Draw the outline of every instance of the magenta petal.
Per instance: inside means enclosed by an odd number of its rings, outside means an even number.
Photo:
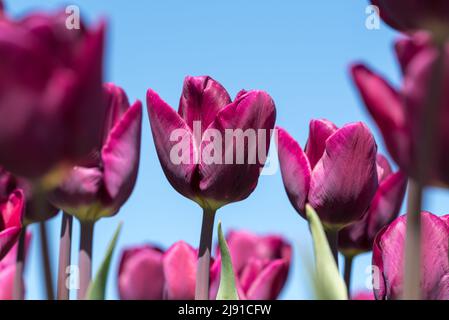
[[[255,188],[269,148],[271,131],[274,127],[276,114],[274,102],[268,94],[262,91],[251,91],[242,95],[235,101],[220,111],[207,130],[209,133],[213,132],[221,134],[221,141],[205,141],[203,136],[201,147],[202,156],[199,168],[201,193],[210,206],[216,208],[225,204],[242,200],[249,196]],[[243,133],[249,130],[254,133],[252,143],[247,142],[240,146],[242,158],[238,158],[236,152],[236,138],[233,139],[234,143],[226,142],[226,129],[241,129]],[[210,161],[204,158],[208,155],[203,151],[213,143],[215,148],[221,148],[221,161]]]
[[[399,61],[403,73],[406,73],[409,64],[416,56],[420,51],[431,45],[431,38],[429,34],[425,32],[417,32],[411,37],[405,37],[400,39],[395,42],[395,47],[396,55]]]
[[[303,151],[298,143],[282,128],[278,128],[278,153],[283,181],[288,197],[290,201],[298,213],[304,217],[305,212],[304,210],[310,186],[311,174],[311,167],[306,155]]]
[[[403,102],[397,91],[393,88],[383,79],[369,70],[369,69],[362,65],[354,65],[351,69],[353,79],[368,110],[373,117],[382,134],[389,152],[397,163],[404,167],[408,166],[410,150],[410,140],[405,118]]]
[[[305,148],[305,152],[309,161],[310,165],[313,170],[316,164],[322,156],[324,152],[327,138],[333,134],[338,129],[336,125],[328,120],[321,119],[317,120],[311,120],[309,127],[309,137]]]
[[[184,120],[150,88],[147,94],[147,104],[149,117],[154,141],[160,163],[167,178],[172,186],[180,193],[189,198],[194,198],[195,194],[192,185],[192,179],[196,168],[195,161],[197,157],[197,153],[196,144],[193,140],[194,138],[191,130]],[[186,149],[187,154],[182,153],[179,163],[174,163],[171,158],[171,151],[179,145],[182,150]],[[170,136],[175,133],[179,133],[179,135],[175,135],[175,141],[171,141]]]
[[[203,133],[214,119],[220,110],[229,104],[231,100],[228,93],[221,84],[210,77],[206,76],[193,77],[189,76],[184,79],[184,84],[178,112],[192,130],[193,130],[193,121],[200,121],[201,125],[201,133]]]
[[[226,237],[226,239],[229,249],[234,270],[236,274],[239,274],[245,265],[251,257],[257,255],[256,248],[260,238],[254,234],[244,231],[231,231]]]
[[[352,123],[340,129],[327,139],[325,153],[312,172],[312,177],[308,200],[311,205],[317,212],[324,224],[335,225],[340,227],[358,220],[362,217],[369,205],[376,191],[378,184],[376,162],[377,147],[374,138],[367,127],[362,123]]]
[[[377,167],[378,179],[379,183],[391,175],[393,171],[389,162],[386,158],[386,157],[380,154],[377,154]]]
[[[197,265],[197,252],[189,245],[182,241],[180,241],[175,244],[164,254],[163,261],[164,274],[166,281],[164,298],[170,300],[193,300],[195,297],[195,289]]]
[[[107,139],[109,133],[112,129],[121,119],[124,114],[130,107],[127,95],[123,89],[119,87],[112,83],[106,83],[104,86],[104,90],[106,95],[106,99],[108,108],[106,112],[106,116],[104,128],[105,135],[103,141],[104,143]]]
[[[0,260],[6,255],[11,248],[16,242],[18,238],[22,228],[22,220],[24,212],[25,206],[25,199],[22,190],[17,190],[10,194],[8,199],[0,205],[1,218],[0,219]]]
[[[163,253],[159,250],[146,245],[141,247],[125,250],[122,255],[120,262],[119,275],[118,283],[120,299],[125,300],[160,300],[163,298],[164,280],[162,261]]]
[[[102,150],[102,157],[104,168],[104,181],[105,187],[111,199],[114,199],[114,203],[117,208],[121,206],[128,198],[133,190],[137,175],[139,165],[142,117],[142,105],[138,100],[134,105],[130,107],[119,121],[110,132],[108,139]]]
[[[249,300],[273,300],[277,298],[284,285],[287,278],[288,270],[287,262],[283,259],[279,259],[274,261],[267,265],[264,269],[258,276],[249,289],[246,294]]]

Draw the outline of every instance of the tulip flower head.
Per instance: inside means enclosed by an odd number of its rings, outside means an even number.
[[[353,78],[364,103],[380,129],[389,152],[394,160],[406,174],[416,178],[418,140],[423,133],[422,119],[426,110],[426,101],[429,95],[429,79],[437,57],[437,52],[429,43],[428,38],[425,34],[421,33],[409,39],[401,39],[396,44],[396,52],[402,68],[404,77],[402,89],[396,89],[380,76],[361,64],[354,64],[351,69]],[[449,186],[449,172],[447,164],[449,160],[449,135],[449,91],[445,89],[449,84],[449,47],[446,47],[444,54],[445,65],[443,82],[441,86],[442,90],[440,113],[436,122],[434,142],[434,155],[427,165],[430,172],[426,184],[442,186]]]
[[[231,231],[226,238],[230,253],[234,272],[236,276],[236,283],[240,300],[273,300],[277,299],[285,284],[288,276],[290,265],[292,250],[290,245],[282,237],[274,235],[260,236],[244,231]],[[215,299],[217,294],[220,283],[221,259],[219,255],[211,268],[211,280],[210,299]]]
[[[377,159],[377,169],[379,186],[371,203],[367,211],[362,219],[346,227],[339,232],[339,249],[346,257],[352,257],[358,254],[372,250],[374,239],[377,233],[385,226],[392,222],[398,216],[405,194],[407,183],[407,177],[400,171],[393,173],[390,165],[384,156],[378,154]]]
[[[124,251],[121,257],[119,271],[118,286],[120,299],[125,300],[193,300],[195,297],[195,281],[197,262],[197,251],[192,247],[183,241],[179,241],[165,252],[155,247],[147,245],[131,248]]]
[[[380,15],[385,22],[395,29],[402,31],[414,31],[422,29],[438,31],[439,32],[449,32],[449,3],[445,0],[371,0],[371,3],[379,8]]]
[[[285,188],[290,201],[299,214],[305,218],[305,206],[308,202],[318,214],[326,229],[339,229],[362,218],[371,202],[378,186],[377,168],[376,161],[377,147],[374,138],[368,128],[362,123],[354,123],[346,125],[339,129],[331,122],[326,120],[311,120],[309,138],[304,152],[296,141],[283,129],[279,128],[278,139],[278,152],[281,170]]]
[[[106,113],[102,144],[100,148],[94,149],[89,157],[85,159],[82,165],[74,167],[63,181],[50,196],[51,202],[59,208],[83,221],[95,221],[102,217],[114,215],[128,198],[132,192],[137,176],[140,154],[141,125],[142,117],[142,104],[137,100],[131,107],[125,93],[122,89],[112,84],[107,84],[104,89],[107,96],[108,108]]]
[[[147,101],[149,117],[157,153],[164,172],[171,185],[181,194],[195,201],[204,208],[215,211],[225,204],[242,200],[248,197],[255,188],[269,148],[271,131],[274,126],[276,112],[274,102],[268,94],[262,91],[240,91],[233,102],[221,84],[209,77],[186,77],[177,113],[152,90],[148,90]]]
[[[55,172],[61,172],[61,168],[67,168],[81,160],[94,148],[100,144],[101,136],[101,125],[106,111],[102,89],[104,24],[91,29],[83,25],[80,29],[68,30],[65,25],[66,15],[62,12],[57,14],[33,13],[19,20],[4,18],[0,19],[0,147],[0,164],[13,174],[26,177],[33,180],[41,180],[48,176],[54,180]]]
[[[422,231],[421,246],[421,271],[421,295],[422,299],[431,300],[445,300],[449,299],[449,261],[448,257],[449,243],[449,225],[447,222],[448,216],[440,217],[428,212],[421,212]],[[376,237],[373,250],[373,265],[376,266],[378,279],[374,279],[375,288],[374,292],[377,299],[385,299],[390,300],[401,299],[403,294],[405,243],[407,216],[401,216],[388,226],[383,229]]]

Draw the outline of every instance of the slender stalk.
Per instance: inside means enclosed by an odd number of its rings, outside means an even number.
[[[39,227],[41,247],[42,260],[43,264],[45,283],[47,298],[49,300],[54,300],[53,278],[52,275],[51,265],[49,249],[47,229],[45,220],[39,223]]]
[[[407,300],[417,300],[421,299],[421,291],[420,287],[421,279],[421,212],[423,192],[424,186],[429,180],[434,165],[437,152],[435,142],[436,129],[442,103],[441,102],[443,96],[444,64],[444,58],[445,54],[444,45],[444,40],[437,44],[439,52],[438,57],[432,68],[430,78],[428,84],[428,93],[423,107],[422,105],[423,115],[420,125],[421,130],[417,140],[416,166],[413,171],[415,172],[416,180],[410,180],[407,204],[407,228],[405,258],[404,294],[403,298]]]
[[[60,241],[59,256],[58,277],[57,292],[57,300],[68,300],[70,292],[66,282],[67,274],[67,269],[70,265],[71,261],[71,252],[72,230],[73,217],[67,213],[63,212],[62,218],[61,229]]]
[[[200,243],[198,259],[198,265],[196,283],[195,300],[208,300],[209,296],[209,284],[210,262],[212,241],[214,222],[215,214],[215,210],[206,210],[206,208],[203,212],[203,217]]]
[[[351,276],[352,272],[353,260],[353,256],[345,256],[344,275],[344,279],[347,287],[348,293],[348,297],[350,297]]]
[[[333,229],[327,229],[329,230],[325,230],[326,236],[331,250],[338,268],[339,265],[338,258],[338,234],[339,230]]]
[[[13,297],[14,300],[24,300],[24,289],[23,276],[25,260],[26,250],[26,226],[24,226],[22,230],[19,238],[17,255],[15,276],[14,280]]]
[[[93,238],[94,222],[88,221],[81,221],[80,249],[79,254],[79,274],[80,280],[79,282],[80,286],[77,297],[79,301],[80,300],[84,299],[89,285],[92,277],[92,250]]]

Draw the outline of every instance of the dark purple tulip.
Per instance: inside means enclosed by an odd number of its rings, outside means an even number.
[[[15,190],[20,189],[24,194],[26,203],[25,205],[24,224],[27,225],[34,222],[39,222],[47,220],[53,217],[58,213],[58,209],[53,206],[43,197],[37,198],[33,192],[32,184],[25,179],[16,177],[2,168],[0,166],[0,197],[4,198]]]
[[[380,154],[377,161],[379,186],[369,208],[362,219],[339,231],[339,250],[346,256],[351,257],[361,253],[371,251],[376,234],[385,226],[392,222],[398,216],[405,194],[407,183],[407,178],[401,171],[393,173],[387,159]]]
[[[17,175],[33,179],[51,176],[65,168],[71,166],[87,155],[91,150],[99,145],[101,138],[100,133],[105,113],[105,107],[102,89],[104,24],[90,30],[84,26],[79,29],[68,30],[65,23],[67,17],[64,13],[54,14],[34,13],[20,20],[13,20],[8,18],[0,19],[0,151],[0,163],[9,171]]]
[[[366,66],[359,64],[352,66],[353,79],[368,110],[376,122],[382,134],[389,152],[393,158],[404,172],[413,177],[416,171],[415,155],[418,141],[422,131],[421,125],[428,95],[428,86],[430,74],[437,55],[435,49],[428,45],[428,37],[421,33],[410,39],[402,39],[396,44],[397,54],[404,73],[403,87],[398,91],[381,77],[370,70]],[[443,91],[439,115],[436,126],[435,149],[434,163],[428,163],[431,171],[428,184],[449,186],[449,170],[447,165],[449,158],[449,133],[449,47],[446,47],[445,55],[444,80],[442,84]]]
[[[180,240],[165,252],[157,248],[147,245],[131,248],[124,251],[121,256],[118,279],[119,297],[123,300],[193,300],[195,297],[195,283],[197,263],[197,252],[194,248]]]
[[[262,91],[241,91],[233,102],[221,84],[209,77],[186,77],[180,102],[178,113],[166,103],[152,90],[148,90],[147,97],[148,110],[153,137],[160,162],[167,178],[173,187],[180,193],[196,202],[202,207],[215,210],[228,203],[242,200],[248,197],[255,188],[257,184],[260,171],[264,164],[270,141],[270,131],[274,126],[276,112],[274,102],[268,94]],[[248,161],[249,147],[245,144],[242,151],[244,161],[240,165],[237,161],[236,148],[229,144],[225,144],[225,129],[241,129],[244,133],[248,129],[253,129],[258,138],[255,146],[257,151],[265,150],[257,154],[257,160],[252,163]],[[203,155],[212,145],[220,148],[221,152],[214,153],[220,160],[208,162],[198,155]],[[183,161],[178,163],[174,162],[171,156],[173,152],[180,143],[187,151],[182,154]],[[222,138],[220,143],[215,138],[205,137],[212,132],[218,133]],[[257,130],[265,130],[266,136],[262,137]],[[231,163],[225,163],[228,156],[235,160]],[[195,132],[195,123],[200,124],[201,128]],[[174,139],[170,138],[176,132],[180,133]]]
[[[422,211],[421,215],[422,233],[421,251],[422,271],[421,281],[422,299],[435,300],[449,300],[449,261],[448,257],[449,243],[449,226],[446,221],[448,217],[441,218],[431,213]],[[401,216],[392,223],[381,231],[376,237],[373,250],[373,264],[377,267],[380,274],[379,287],[374,290],[377,299],[386,299],[390,300],[401,299],[403,293],[404,263],[405,247],[406,225],[406,216]],[[375,269],[374,276],[377,274]]]
[[[278,151],[282,176],[287,194],[292,204],[299,214],[305,217],[305,206],[308,202],[315,209],[326,228],[341,228],[360,219],[366,211],[372,200],[378,186],[376,159],[377,148],[374,138],[368,128],[361,122],[349,124],[339,129],[332,122],[325,120],[311,120],[309,138],[304,152],[296,141],[283,129],[279,129],[278,146]]]
[[[380,15],[385,22],[395,29],[402,31],[412,31],[422,29],[436,29],[436,28],[445,30],[449,29],[449,2],[445,0],[371,0],[372,4],[380,8]]]
[[[292,251],[291,247],[283,237],[272,235],[260,236],[244,231],[232,231],[226,237],[236,278],[238,293],[240,299],[255,300],[273,300],[277,299],[285,284],[288,276],[290,265]],[[215,299],[217,294],[220,281],[221,259],[219,255],[211,268],[211,278],[210,299]]]
[[[102,146],[92,151],[90,156],[84,160],[83,165],[74,167],[63,181],[50,196],[50,200],[55,206],[68,213],[75,216],[81,220],[95,221],[101,217],[114,215],[128,198],[133,190],[136,179],[139,164],[142,114],[142,104],[137,100],[131,107],[125,93],[122,89],[112,84],[107,84],[104,89],[107,97],[108,106],[103,134]]]

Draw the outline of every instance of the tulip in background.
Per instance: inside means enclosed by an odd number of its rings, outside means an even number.
[[[423,211],[421,214],[422,228],[422,240],[421,245],[422,249],[421,262],[421,295],[422,299],[431,300],[445,300],[449,299],[449,261],[448,257],[449,247],[449,226],[448,222],[449,216],[439,217],[431,213]],[[377,299],[386,299],[388,300],[399,299],[403,296],[404,284],[404,267],[405,240],[407,216],[401,216],[388,226],[383,229],[376,237],[373,250],[373,264],[378,268],[380,279],[374,279],[379,285],[374,291]]]
[[[230,231],[226,238],[230,253],[233,267],[236,277],[236,283],[238,290],[238,295],[241,300],[273,300],[277,299],[285,284],[289,273],[292,252],[292,248],[282,237],[273,235],[264,236],[260,236],[244,231]],[[217,249],[217,258],[211,269],[211,279],[210,298],[215,300],[220,282],[221,260]]]
[[[362,218],[370,204],[378,187],[378,183],[376,159],[377,147],[374,138],[369,130],[364,124],[359,122],[346,125],[339,129],[332,123],[326,120],[312,120],[310,124],[309,138],[304,152],[296,141],[283,129],[279,128],[278,139],[278,152],[282,176],[287,194],[290,201],[298,213],[304,217],[306,204],[310,204],[318,214],[326,230],[329,241],[335,257],[337,256],[337,234],[340,229]]]
[[[133,190],[137,176],[140,157],[141,125],[142,119],[142,104],[137,100],[131,107],[125,93],[122,89],[112,84],[106,84],[104,90],[108,100],[101,146],[93,150],[88,158],[84,159],[83,165],[74,167],[59,186],[55,189],[50,198],[52,203],[67,214],[75,217],[81,221],[80,259],[80,284],[79,297],[83,298],[91,278],[91,263],[93,228],[96,221],[101,218],[115,215],[126,201]],[[65,251],[70,252],[67,247]]]
[[[178,113],[166,103],[152,90],[148,90],[147,97],[148,110],[153,137],[160,163],[169,182],[178,192],[199,204],[204,209],[202,230],[199,253],[199,262],[196,292],[197,299],[207,299],[209,290],[209,268],[214,218],[216,210],[229,203],[239,201],[248,197],[255,188],[269,148],[271,131],[274,127],[276,114],[274,102],[268,94],[262,91],[240,91],[232,102],[229,94],[218,82],[209,77],[203,77],[186,77],[180,102]],[[243,163],[236,163],[239,145],[225,143],[226,129],[240,130],[244,132],[254,130],[257,136],[255,144],[249,143],[243,145]],[[173,150],[178,150],[179,144],[186,153],[181,155],[182,160],[179,164],[173,161]],[[251,151],[257,151],[258,156],[252,164],[248,159]],[[212,162],[202,157],[206,153],[220,159]],[[226,163],[225,159],[235,159],[233,163]],[[173,137],[175,133],[180,133],[174,140]],[[260,135],[261,131],[265,134],[261,139]],[[198,134],[196,127],[201,126]],[[264,150],[261,157],[259,150]],[[219,135],[220,139],[215,134]]]
[[[25,205],[25,199],[22,190],[15,190],[5,195],[1,194],[0,198],[0,259],[3,258],[17,241],[22,230],[22,221]]]
[[[367,211],[362,219],[346,227],[339,232],[339,240],[338,244],[339,250],[345,257],[345,280],[349,292],[353,258],[359,254],[371,251],[376,234],[385,226],[391,223],[398,215],[404,199],[407,183],[407,177],[400,171],[393,173],[390,165],[384,156],[378,154],[377,159],[377,169],[379,186],[373,199]]]
[[[0,20],[0,109],[0,162],[9,172],[35,180],[44,179],[41,183],[54,184],[55,174],[81,160],[94,148],[99,145],[101,137],[100,133],[105,111],[102,89],[104,24],[91,29],[82,26],[79,30],[69,31],[65,25],[66,15],[62,12],[57,14],[35,13],[18,20],[6,18]]]
[[[0,261],[0,300],[11,300],[15,299],[14,294],[15,276],[17,267],[16,263],[19,245],[17,241],[16,243],[9,251]],[[30,245],[31,239],[31,233],[27,233],[25,241],[25,256],[26,256]],[[23,287],[21,291],[22,295],[19,299],[24,299],[25,288]],[[24,287],[24,283],[23,281],[21,283]]]
[[[441,33],[445,33],[449,32],[449,3],[445,0],[371,0],[371,3],[379,7],[380,15],[384,21],[392,27],[401,31],[432,30]]]

